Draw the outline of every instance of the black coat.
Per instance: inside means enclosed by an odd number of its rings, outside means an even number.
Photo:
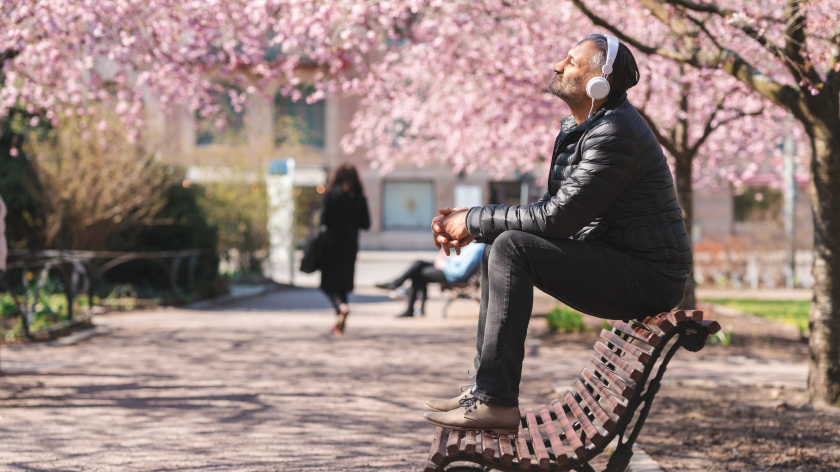
[[[345,191],[337,184],[325,197],[321,213],[321,225],[326,226],[324,254],[321,272],[321,281],[320,288],[328,293],[345,294],[353,290],[356,255],[358,251],[358,235],[359,229],[368,229],[370,225],[370,218],[366,199],[361,190]]]
[[[562,121],[561,131],[555,142],[546,194],[535,203],[526,205],[494,205],[472,208],[467,215],[467,229],[482,240],[491,241],[505,230],[520,230],[553,239],[571,238],[609,246],[623,252],[641,257],[657,272],[679,281],[686,280],[692,268],[692,251],[666,158],[653,133],[643,119],[623,94],[607,102],[586,121],[577,126],[572,115]]]

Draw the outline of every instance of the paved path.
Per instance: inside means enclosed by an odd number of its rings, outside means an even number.
[[[392,318],[403,306],[363,287],[351,301],[353,309],[347,334],[339,339],[326,335],[334,318],[324,297],[312,288],[283,291],[206,310],[166,309],[101,316],[94,321],[117,328],[112,334],[62,348],[41,345],[3,346],[0,393],[0,470],[24,471],[167,470],[401,470],[418,470],[427,451],[431,428],[420,420],[423,399],[456,394],[471,364],[477,308],[473,301],[457,301],[448,320],[432,317],[404,320]],[[686,367],[690,355],[680,354],[669,369],[669,379],[747,382],[784,381],[794,387],[803,387],[806,369],[800,364],[764,364],[742,359],[713,359],[701,370]],[[577,344],[572,347],[542,347],[537,357],[527,357],[521,386],[524,404],[543,403],[556,383],[566,384],[580,369],[589,353]],[[441,302],[432,300],[429,311],[436,314]],[[531,329],[543,329],[543,320],[535,318]]]

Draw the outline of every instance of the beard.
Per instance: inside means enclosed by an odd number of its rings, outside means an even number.
[[[586,100],[585,88],[583,87],[584,77],[568,78],[557,73],[548,88],[549,92],[565,101],[569,105],[574,105],[582,102]]]

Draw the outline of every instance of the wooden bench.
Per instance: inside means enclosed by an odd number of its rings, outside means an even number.
[[[447,471],[454,472],[485,470],[515,471],[525,469],[564,471],[595,472],[588,462],[600,454],[615,438],[619,440],[604,472],[624,472],[632,455],[632,448],[643,426],[668,364],[680,347],[695,353],[705,346],[708,336],[721,330],[717,321],[703,320],[703,312],[694,310],[674,310],[639,321],[609,321],[613,328],[600,333],[602,340],[595,344],[595,351],[578,379],[574,381],[574,391],[567,391],[560,398],[534,408],[525,408],[518,434],[514,436],[497,435],[484,431],[451,431],[436,426],[424,472],[442,472],[453,463],[472,463],[451,466]],[[628,427],[635,417],[635,423],[628,435]]]

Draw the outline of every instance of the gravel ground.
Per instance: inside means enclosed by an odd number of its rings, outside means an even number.
[[[298,289],[283,291],[206,310],[164,309],[99,316],[94,322],[115,327],[115,332],[70,346],[19,345],[3,347],[0,390],[0,470],[29,471],[162,470],[421,470],[433,429],[420,419],[425,398],[456,395],[472,362],[477,303],[468,300],[453,303],[448,320],[437,319],[440,300],[431,300],[427,309],[434,316],[406,320],[393,318],[404,306],[364,287],[350,302],[353,310],[346,335],[337,339],[327,334],[334,318],[325,299],[316,290]],[[676,383],[696,381],[745,385],[758,382],[780,382],[788,392],[805,387],[805,361],[787,358],[774,361],[710,352],[700,367],[689,353],[676,356],[660,395],[680,399],[686,391],[708,392]],[[536,318],[532,321],[534,347],[524,366],[521,399],[526,406],[542,403],[557,386],[568,385],[584,364],[594,341],[585,335],[549,339],[535,335],[544,330],[544,320]],[[659,440],[657,425],[680,424],[658,409],[652,415],[651,439],[642,440],[643,447],[671,451],[699,451],[698,447]],[[732,449],[726,440],[720,447]]]

